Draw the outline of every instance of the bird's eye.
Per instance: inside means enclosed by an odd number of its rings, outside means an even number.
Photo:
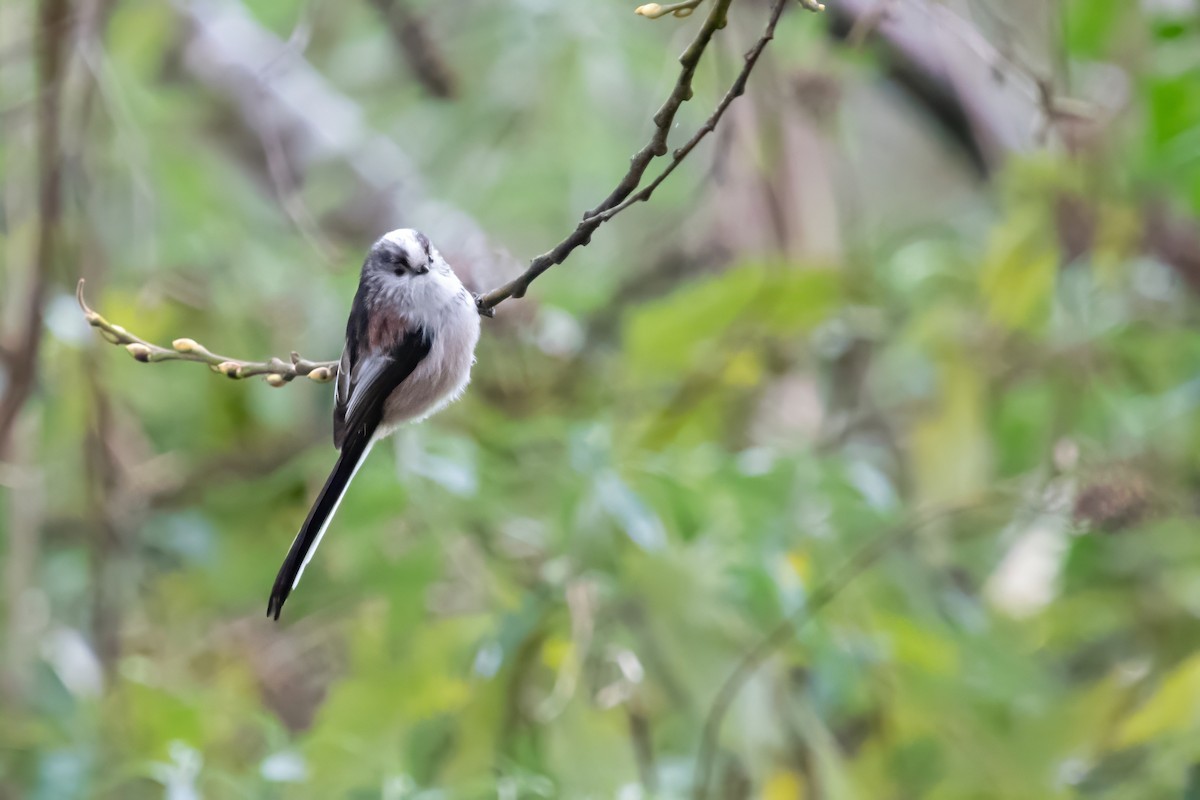
[[[410,266],[406,254],[402,252],[392,252],[389,259],[393,266],[393,270],[396,275],[403,275],[408,271]]]

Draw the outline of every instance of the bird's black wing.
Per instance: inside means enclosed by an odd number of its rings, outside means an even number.
[[[369,317],[366,305],[366,288],[361,282],[353,302],[347,323],[345,340],[335,384],[335,399],[333,431],[335,447],[341,449],[346,429],[346,417],[351,399],[358,380],[361,376],[361,363],[369,360]]]
[[[395,389],[407,379],[430,351],[431,339],[424,331],[417,329],[402,333],[386,353],[373,352],[362,357],[352,358],[344,395],[341,373],[338,378],[337,402],[335,409],[335,443],[342,449],[338,460],[293,542],[276,578],[268,604],[267,615],[277,620],[283,605],[317,546],[351,480],[369,451],[376,430],[382,418],[386,401]],[[351,352],[351,338],[348,331],[347,348],[342,360],[343,367],[347,364],[347,352],[357,356],[359,340],[355,340],[355,352]]]

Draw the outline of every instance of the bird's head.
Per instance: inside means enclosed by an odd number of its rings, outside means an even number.
[[[364,264],[364,270],[408,280],[426,275],[431,271],[448,272],[449,267],[428,238],[422,233],[413,229],[404,228],[391,231],[378,239],[373,245]]]

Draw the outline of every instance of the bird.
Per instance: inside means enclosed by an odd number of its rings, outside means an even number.
[[[267,616],[278,620],[283,606],[315,552],[348,487],[373,445],[405,423],[425,419],[460,397],[469,382],[480,332],[480,314],[476,301],[426,235],[414,229],[403,228],[388,232],[373,243],[363,263],[359,285],[348,316],[344,346],[336,374],[332,437],[340,455],[292,543],[275,580],[268,603]]]

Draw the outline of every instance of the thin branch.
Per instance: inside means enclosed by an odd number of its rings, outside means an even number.
[[[506,299],[523,297],[532,281],[554,265],[562,263],[576,248],[588,244],[594,231],[608,219],[599,215],[617,206],[638,187],[652,159],[667,154],[667,139],[678,109],[693,95],[692,82],[697,65],[716,31],[726,25],[728,8],[733,0],[719,0],[714,4],[696,36],[680,57],[681,71],[672,92],[653,118],[655,129],[649,141],[632,157],[629,169],[612,192],[599,206],[588,212],[572,233],[552,249],[532,260],[525,272],[511,281],[479,297],[477,301],[480,311],[490,311]]]
[[[523,297],[531,282],[551,267],[562,262],[577,247],[587,245],[595,230],[631,205],[649,199],[655,190],[716,126],[732,102],[744,92],[748,79],[765,47],[773,39],[776,26],[789,0],[775,0],[761,36],[746,54],[743,68],[704,125],[682,146],[676,150],[666,168],[646,187],[635,193],[651,161],[667,153],[667,137],[679,106],[692,96],[692,80],[696,65],[716,30],[724,26],[730,1],[715,4],[699,33],[680,58],[683,68],[672,93],[654,118],[655,130],[649,142],[633,156],[629,170],[606,200],[589,212],[570,235],[551,250],[534,259],[524,273],[504,285],[476,298],[481,311],[490,311],[506,299]],[[824,6],[811,0],[800,0],[801,6],[812,11],[822,11]]]
[[[585,216],[585,221],[616,205],[636,188],[653,158],[665,155],[667,151],[667,140],[678,109],[693,96],[692,81],[697,67],[715,32],[726,26],[731,0],[719,0],[714,5],[694,39],[679,58],[682,69],[672,92],[653,118],[655,129],[649,142],[632,157],[630,169],[605,201]]]
[[[743,68],[712,114],[684,145],[674,151],[672,159],[660,174],[647,186],[628,197],[620,204],[597,215],[601,223],[608,220],[635,203],[649,200],[653,193],[706,136],[714,131],[721,118],[735,99],[743,94],[750,74],[766,46],[774,37],[774,32],[788,0],[775,0],[763,33],[758,40],[746,54]]]
[[[85,282],[81,279],[77,286],[76,298],[89,324],[99,330],[104,338],[112,344],[123,345],[132,357],[143,363],[167,361],[190,361],[208,364],[212,370],[233,379],[241,379],[261,375],[273,386],[282,386],[297,377],[305,376],[316,382],[329,382],[336,373],[338,364],[334,361],[315,362],[304,359],[293,351],[290,363],[276,357],[264,362],[253,362],[214,354],[195,340],[184,338],[174,340],[170,349],[149,342],[110,322],[87,305],[83,292]]]

